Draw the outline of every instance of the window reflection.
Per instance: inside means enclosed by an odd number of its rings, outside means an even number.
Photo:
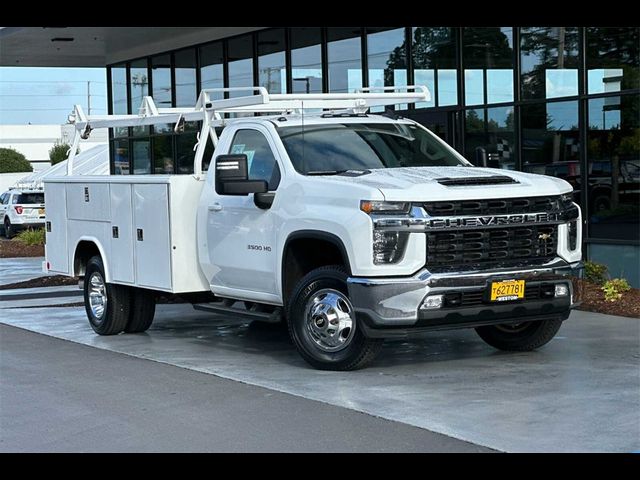
[[[252,37],[249,35],[228,41],[228,55],[229,87],[236,88],[246,88],[254,86],[253,71],[253,50]],[[249,89],[245,91],[230,92],[229,97],[245,96],[251,93]]]
[[[463,59],[465,70],[465,100],[467,105],[509,102],[513,101],[513,37],[512,28],[504,27],[479,27],[475,28],[463,28]]]
[[[528,105],[521,107],[523,171],[548,175],[562,178],[571,183],[575,190],[574,200],[579,203],[580,197],[580,150],[578,124],[578,101]]]
[[[414,84],[419,85],[425,85],[429,88],[432,98],[431,102],[423,102],[416,104],[416,108],[424,108],[428,107],[454,105],[458,104],[457,95],[456,45],[455,36],[455,29],[447,27],[412,27],[412,52],[414,72]],[[438,81],[436,90],[436,75]]]
[[[154,169],[153,173],[158,174],[170,174],[174,173],[174,169],[173,140],[173,136],[167,135],[154,137],[153,142],[153,157]]]
[[[112,114],[128,114],[127,89],[127,71],[125,65],[111,67],[111,74],[110,76],[112,92]],[[116,137],[128,136],[128,127],[119,127],[113,129],[113,136]]]
[[[271,93],[287,93],[287,81],[285,51],[285,34],[284,29],[276,29],[258,33],[258,60],[259,78],[260,86],[264,87]]]
[[[367,28],[368,34],[367,38],[369,87],[402,86],[407,86],[407,66],[405,33],[405,29],[401,28],[390,30],[382,30],[374,28]],[[401,109],[407,109],[408,105],[397,105],[396,108]],[[371,111],[384,111],[383,107]]]
[[[132,154],[133,174],[139,175],[151,173],[151,162],[150,141],[147,139],[143,140],[134,140],[131,142],[132,146]]]
[[[291,52],[292,74],[292,87],[293,93],[322,93],[323,89],[322,81],[323,77],[322,72],[321,29],[317,27],[299,27],[291,29]]]
[[[149,95],[149,74],[147,60],[143,59],[131,63],[130,70],[130,76],[131,102],[130,102],[132,114],[138,114],[140,108],[142,104],[143,97]],[[148,135],[150,130],[148,126],[141,126],[131,128],[133,136],[139,136]]]
[[[152,88],[153,90],[152,95],[156,105],[160,108],[172,108],[172,92],[171,69],[171,59],[170,55],[161,55],[151,59]]]
[[[353,92],[362,86],[362,58],[361,29],[358,27],[330,28],[328,32],[328,43],[327,48],[329,79],[329,91],[335,93],[344,93]]]
[[[206,45],[200,48],[201,80],[201,89],[224,88],[224,63],[223,44],[221,42]],[[223,98],[223,94],[212,94],[211,98],[215,100]]]
[[[514,147],[514,107],[495,107],[497,108],[467,110],[465,120],[465,157],[478,166],[515,170],[517,153]]]
[[[113,156],[113,169],[112,174],[117,175],[126,175],[130,173],[129,143],[128,139],[114,140],[111,145]]]
[[[590,219],[590,236],[599,238],[637,240],[640,214],[640,95],[627,95],[595,99],[590,100],[588,106],[588,140],[587,145],[589,162],[588,175],[588,191]]]
[[[553,98],[578,95],[579,32],[577,27],[522,27],[520,31],[522,84],[522,92],[523,98]]]
[[[640,27],[588,27],[586,31],[586,58],[588,74],[588,93],[593,94],[608,92],[615,92],[629,89],[640,88]]]
[[[174,56],[175,66],[175,83],[176,107],[195,106],[197,94],[196,87],[196,54],[195,49],[189,49],[176,52]]]

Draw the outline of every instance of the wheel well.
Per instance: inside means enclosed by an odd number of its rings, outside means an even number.
[[[77,245],[74,257],[74,276],[83,276],[85,272],[88,261],[94,256],[101,256],[100,252],[97,246],[94,242],[88,241],[82,241]]]
[[[346,268],[349,273],[350,267],[343,245],[337,240],[333,240],[328,238],[298,237],[288,241],[286,245],[283,257],[282,274],[283,290],[283,299],[286,306],[289,297],[293,289],[300,279],[313,270],[320,267],[330,265],[340,265]]]

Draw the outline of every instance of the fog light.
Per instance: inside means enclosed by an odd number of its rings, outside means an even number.
[[[555,297],[563,297],[568,296],[569,292],[569,287],[565,284],[559,284],[555,285]]]
[[[432,295],[426,297],[420,309],[438,309],[442,307],[443,303],[443,295]]]

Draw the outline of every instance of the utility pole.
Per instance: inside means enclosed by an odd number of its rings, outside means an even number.
[[[88,113],[88,115],[91,115],[91,106],[90,83],[92,82],[88,81],[87,82],[87,103],[88,109],[87,107]]]

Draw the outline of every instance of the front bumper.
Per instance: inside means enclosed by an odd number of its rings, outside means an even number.
[[[541,267],[484,271],[480,272],[432,273],[425,269],[412,277],[404,278],[368,278],[352,277],[348,279],[349,294],[358,320],[369,337],[391,337],[416,331],[459,328],[556,318],[567,319],[571,309],[579,304],[582,295],[577,280],[582,274],[582,262],[570,264],[559,258]],[[490,282],[515,278],[526,281],[526,299],[512,302],[492,303],[487,301],[486,296]],[[429,310],[420,308],[426,296],[443,294],[448,301],[439,309]],[[570,293],[565,297],[556,297],[548,294],[559,283],[567,283]]]

